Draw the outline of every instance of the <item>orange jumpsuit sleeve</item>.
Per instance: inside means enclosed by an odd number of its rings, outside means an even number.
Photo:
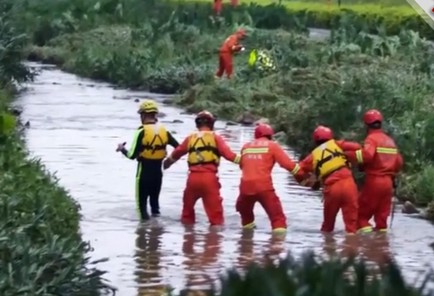
[[[300,166],[290,158],[280,145],[276,143],[274,143],[269,147],[273,155],[275,160],[279,165],[280,166],[285,169],[292,173],[294,175],[298,175],[300,172]]]
[[[362,148],[362,147],[359,143],[355,142],[347,141],[343,140],[340,140],[336,141],[337,145],[343,150],[345,155],[347,158],[351,163],[357,163],[356,152],[358,150]]]
[[[311,154],[309,154],[309,155],[299,162],[300,167],[303,172],[308,173],[312,173],[313,171],[313,159]]]
[[[238,37],[234,35],[230,36],[226,44],[226,48],[229,48],[232,52],[236,52],[241,50],[242,46],[239,43]]]
[[[247,148],[248,144],[244,144],[241,149],[240,152],[239,157],[240,155],[239,166],[241,170],[242,168],[243,160],[242,155],[243,151]]]
[[[312,154],[309,154],[309,155],[299,162],[300,170],[300,174],[296,179],[300,184],[304,186],[308,180],[311,176],[311,173],[313,173],[313,161]]]
[[[361,149],[362,147],[359,143],[355,142],[347,141],[343,140],[340,140],[336,141],[337,144],[342,150],[347,151],[355,151]]]
[[[188,153],[188,145],[190,137],[188,135],[180,145],[175,148],[170,157],[171,159],[175,160],[175,161],[179,159],[184,155]]]
[[[372,138],[368,137],[365,140],[364,146],[359,149],[355,151],[349,151],[345,154],[348,156],[349,160],[353,162],[357,162],[359,164],[364,164],[372,162],[375,156],[377,146],[375,142]]]
[[[215,137],[216,142],[219,153],[222,157],[231,162],[238,164],[240,163],[240,156],[233,152],[228,145],[227,145],[225,140],[220,136],[216,134]]]

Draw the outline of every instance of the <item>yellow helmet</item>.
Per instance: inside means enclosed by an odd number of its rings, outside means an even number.
[[[139,114],[142,113],[157,113],[159,112],[158,107],[155,101],[154,100],[146,99],[148,100],[144,100],[140,105],[138,112]]]

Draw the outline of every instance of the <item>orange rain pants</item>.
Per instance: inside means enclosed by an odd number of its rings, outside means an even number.
[[[213,10],[216,15],[219,16],[221,14],[222,8],[222,0],[214,0],[213,6]]]
[[[225,72],[229,80],[232,76],[233,72],[233,58],[231,53],[219,53],[219,64],[218,69],[215,75],[218,77],[222,77]]]
[[[330,175],[329,178],[336,177],[338,178],[333,183],[325,184],[323,189],[324,201],[323,215],[324,219],[321,229],[324,232],[332,232],[334,229],[336,217],[340,209],[342,209],[342,214],[345,226],[346,233],[356,233],[357,229],[358,199],[357,201],[358,195],[357,186],[353,178],[350,169],[344,168]],[[336,174],[342,176],[332,176]]]
[[[195,171],[189,173],[186,186],[183,197],[183,206],[181,220],[182,223],[188,225],[195,223],[195,212],[194,207],[197,200],[202,197],[203,205],[209,221],[211,225],[222,225],[224,222],[222,202],[222,198],[220,195],[220,190],[221,186],[218,178],[215,172],[193,172]]]
[[[359,229],[370,226],[369,220],[374,216],[375,230],[382,230],[387,229],[387,219],[390,214],[393,195],[393,184],[392,177],[387,175],[382,176],[372,175],[366,175],[365,181],[360,194],[359,205],[360,203],[359,214]]]
[[[284,214],[282,206],[279,198],[274,191],[265,191],[261,193],[254,195],[246,195],[240,194],[237,201],[236,206],[236,210],[240,213],[242,225],[248,225],[254,222],[254,218],[255,219],[253,210],[256,202],[259,202],[264,209],[267,214],[269,218],[271,223],[272,229],[287,228],[286,218]]]

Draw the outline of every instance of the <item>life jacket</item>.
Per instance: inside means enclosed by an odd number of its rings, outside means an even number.
[[[220,160],[220,156],[218,151],[216,139],[213,131],[200,131],[192,134],[189,139],[188,146],[188,159],[187,161],[190,166],[205,164],[214,164],[218,165]]]
[[[165,158],[167,153],[166,148],[168,141],[168,136],[167,131],[165,127],[159,124],[144,124],[143,127],[144,135],[142,141],[142,147],[143,149],[139,156],[139,158],[143,159],[160,160]]]
[[[322,180],[329,175],[334,172],[345,166],[349,166],[347,159],[343,151],[337,144],[335,140],[331,139],[317,147],[312,151],[313,164],[313,168],[316,175],[318,177]]]

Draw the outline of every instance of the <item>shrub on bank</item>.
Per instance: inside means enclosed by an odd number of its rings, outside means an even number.
[[[282,295],[289,296],[324,296],[347,295],[373,296],[386,295],[394,296],[403,295],[419,296],[426,295],[431,295],[427,288],[433,279],[427,276],[427,280],[415,288],[408,286],[405,282],[398,266],[393,262],[380,267],[379,273],[375,274],[370,271],[366,263],[362,261],[357,261],[352,258],[343,260],[333,259],[329,261],[322,261],[315,257],[313,253],[306,252],[299,261],[290,256],[285,259],[280,259],[276,265],[270,260],[263,268],[257,264],[251,264],[243,274],[236,270],[231,270],[224,274],[221,280],[221,292],[209,291],[200,292],[185,290],[181,292],[180,296],[198,295],[217,296],[278,296]]]
[[[16,34],[5,19],[0,12],[0,189],[0,296],[23,295],[90,295],[98,295],[108,287],[102,281],[102,272],[92,267],[89,258],[86,254],[89,250],[89,246],[81,240],[79,233],[79,206],[57,183],[56,179],[48,173],[37,159],[28,159],[28,155],[18,131],[20,127],[16,118],[9,109],[14,82],[22,82],[32,78],[32,73],[21,64],[24,36]]]

